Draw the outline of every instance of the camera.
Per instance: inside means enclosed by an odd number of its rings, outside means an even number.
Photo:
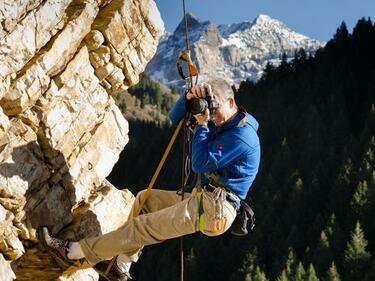
[[[194,115],[198,114],[203,113],[205,112],[206,108],[208,108],[210,112],[210,114],[212,114],[214,109],[218,107],[218,103],[210,94],[209,96],[206,92],[206,97],[204,98],[194,98],[186,101],[186,110]]]

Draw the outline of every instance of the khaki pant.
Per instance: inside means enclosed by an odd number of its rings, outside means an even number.
[[[226,231],[232,223],[236,215],[236,211],[233,205],[227,201],[217,200],[213,197],[213,193],[204,191],[203,192],[202,200],[204,212],[204,222],[209,228],[213,225],[219,225],[220,227],[214,231],[199,228],[199,220],[197,196],[195,189],[192,194],[185,193],[185,199],[181,202],[181,196],[174,191],[158,190],[152,189],[143,207],[141,215],[132,219],[132,214],[130,214],[129,219],[123,226],[116,230],[100,236],[92,238],[84,239],[79,242],[87,260],[93,265],[103,260],[107,260],[114,256],[121,254],[127,255],[131,261],[136,261],[143,246],[159,243],[165,240],[178,237],[200,231],[207,235],[219,235]],[[145,190],[138,193],[132,208],[132,213],[137,210],[145,194]],[[220,223],[216,222],[220,219]]]

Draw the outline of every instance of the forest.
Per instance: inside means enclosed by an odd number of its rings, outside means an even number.
[[[207,237],[199,233],[184,237],[185,267],[185,280],[203,281],[264,281],[268,280],[287,281],[375,281],[375,61],[375,24],[369,19],[361,18],[350,33],[343,22],[331,40],[313,55],[308,55],[302,50],[297,52],[291,62],[284,57],[279,67],[267,66],[259,82],[243,81],[235,93],[236,101],[258,120],[260,127],[258,131],[262,148],[261,165],[256,179],[246,199],[256,213],[256,227],[245,237],[235,237],[228,232],[218,237]],[[118,188],[128,188],[135,194],[140,190],[146,188],[160,159],[174,128],[166,123],[145,122],[133,120],[130,124],[129,142],[109,177],[110,181]],[[179,265],[180,238],[145,248],[139,261],[132,268],[133,279],[139,281],[156,281],[179,280]],[[154,188],[177,190],[181,187],[181,158],[182,136],[180,136]],[[170,102],[159,95],[146,97],[141,91],[143,101],[160,102],[159,108],[165,112]]]

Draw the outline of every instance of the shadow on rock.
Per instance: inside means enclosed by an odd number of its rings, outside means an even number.
[[[91,235],[101,235],[101,229],[95,214],[85,209],[84,204],[76,201],[76,190],[74,184],[74,180],[69,172],[69,168],[64,157],[59,151],[49,148],[48,155],[54,155],[53,159],[47,158],[37,142],[33,141],[25,145],[13,147],[6,145],[0,153],[3,159],[0,165],[0,184],[4,187],[0,187],[0,197],[3,203],[9,201],[21,203],[17,205],[13,204],[12,211],[15,215],[13,223],[20,231],[19,238],[27,251],[18,261],[11,263],[18,280],[35,280],[35,275],[39,281],[52,280],[61,275],[61,271],[57,268],[55,263],[45,252],[41,251],[39,244],[35,244],[37,240],[36,231],[40,226],[47,226],[51,233],[62,238],[79,239],[84,237],[84,227],[88,228]],[[78,228],[71,224],[74,220],[73,211],[73,207],[79,209],[78,216],[86,216],[85,225]],[[79,233],[74,232],[79,229]]]

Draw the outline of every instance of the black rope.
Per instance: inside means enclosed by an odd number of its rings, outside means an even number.
[[[186,50],[189,51],[190,51],[189,43],[188,28],[188,24],[186,15],[186,11],[185,0],[181,0],[183,1],[183,13],[185,29],[185,38]],[[191,73],[189,68],[189,70],[188,70],[190,81],[190,88],[193,87],[193,81]]]
[[[182,170],[181,185],[182,183],[181,192],[182,200],[184,200],[185,187],[186,179],[186,163],[188,156],[187,157],[186,140],[186,118],[185,116],[184,125],[184,131],[183,140],[184,138],[183,145],[183,156],[182,163],[181,168],[182,166]],[[181,237],[180,240],[180,281],[184,281],[184,248],[183,237]]]
[[[183,12],[185,27],[185,35],[186,49],[189,50],[189,46],[188,31],[188,27],[186,15],[185,0],[183,0]]]
[[[191,165],[190,161],[191,157],[190,132],[190,131],[187,125],[189,116],[187,113],[185,117],[184,128],[184,136],[183,149],[182,172],[182,200],[184,200],[184,194],[186,185],[190,175],[191,169]],[[180,239],[180,277],[180,281],[184,281],[184,247],[183,236]],[[183,14],[185,26],[185,36],[186,50],[189,51],[190,49],[189,45],[188,26],[186,12],[185,0],[182,0],[183,4]],[[193,87],[193,81],[191,73],[189,67],[188,68],[189,70],[190,88]]]
[[[189,127],[187,124],[191,117],[191,113],[187,113],[185,117],[184,124],[185,124],[184,129],[184,137],[183,148],[182,171],[182,182],[181,180],[182,185],[181,192],[182,200],[184,200],[184,195],[186,187],[188,184],[189,179],[191,174],[191,152],[192,154],[191,147],[191,140],[192,142],[191,133]],[[180,252],[181,270],[180,281],[184,281],[184,246],[183,237],[181,237],[180,240]]]

